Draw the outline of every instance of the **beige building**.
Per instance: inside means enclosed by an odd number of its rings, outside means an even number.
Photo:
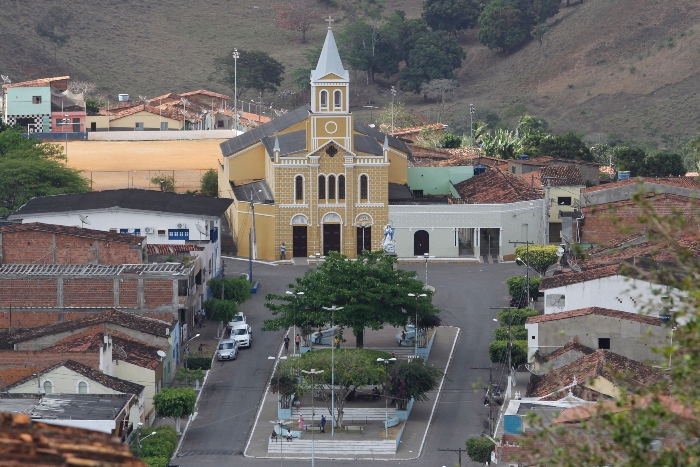
[[[379,250],[383,237],[383,230],[388,221],[389,184],[406,185],[409,150],[404,143],[367,126],[356,123],[350,110],[349,73],[343,67],[332,32],[329,28],[317,66],[311,73],[311,104],[299,108],[221,144],[223,161],[219,168],[219,196],[235,200],[227,213],[240,254],[246,255],[254,232],[253,257],[268,260],[279,259],[281,246],[285,245],[287,258],[302,257],[334,251],[353,257],[363,248]]]

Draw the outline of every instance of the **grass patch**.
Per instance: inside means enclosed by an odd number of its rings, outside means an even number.
[[[405,424],[405,422],[401,422],[395,426],[388,429],[388,439],[387,436],[387,430],[381,430],[378,434],[381,439],[385,439],[396,440],[401,430]]]

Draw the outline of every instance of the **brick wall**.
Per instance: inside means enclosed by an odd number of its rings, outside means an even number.
[[[5,351],[0,351],[0,369],[4,369],[16,367],[23,367],[29,364],[34,364],[34,362],[41,362],[41,367],[49,366],[67,360],[74,360],[99,370],[99,352],[86,353],[72,352],[67,352],[55,353],[40,351],[19,351],[7,350]]]
[[[136,308],[138,305],[138,280],[124,280],[119,283],[119,306],[126,308]]]
[[[65,307],[82,306],[110,307],[114,305],[114,281],[111,277],[107,279],[64,279],[63,288],[64,299],[63,303]]]
[[[8,264],[41,263],[45,263],[49,264],[53,263],[53,234],[48,232],[28,231],[23,232],[7,233],[2,235],[3,263]]]
[[[50,312],[46,311],[11,311],[0,312],[0,328],[4,329],[8,329],[11,325],[13,329],[37,327],[57,322],[59,319],[59,311],[54,311]]]
[[[152,309],[163,306],[173,305],[173,282],[164,280],[144,280],[144,294],[145,308]]]
[[[21,306],[57,306],[57,284],[56,280],[33,279],[6,279],[0,281],[0,307]]]
[[[130,246],[125,244],[104,242],[99,242],[99,264],[142,264],[141,249],[130,249]]]
[[[97,240],[59,234],[55,236],[56,251],[55,254],[56,259],[55,264],[91,264],[96,262],[96,248]]]

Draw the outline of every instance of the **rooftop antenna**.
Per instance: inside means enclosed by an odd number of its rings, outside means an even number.
[[[11,81],[8,75],[0,75],[0,79],[1,77],[3,81],[3,84],[11,84]]]
[[[205,228],[202,226],[198,224],[195,224],[196,229],[200,232],[200,234],[207,236],[208,234]]]
[[[139,99],[145,104],[149,104],[150,102],[147,98],[147,96],[143,95],[139,95]]]
[[[165,358],[167,354],[162,350],[158,350],[157,353],[157,354],[161,361]]]
[[[91,223],[88,219],[88,216],[80,214],[78,215],[82,224],[82,228],[84,228],[84,225],[91,225]]]

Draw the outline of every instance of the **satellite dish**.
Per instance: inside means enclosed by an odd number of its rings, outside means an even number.
[[[89,225],[92,223],[88,220],[88,216],[79,214],[78,217],[79,215],[80,220],[83,225]]]
[[[123,358],[127,358],[127,354],[124,350],[123,348],[116,344],[113,345],[115,351],[117,354],[119,356]]]
[[[3,84],[11,84],[11,80],[10,80],[8,75],[0,75],[0,79],[1,77],[3,81]]]
[[[208,234],[205,228],[202,226],[198,224],[195,224],[196,229],[201,233],[201,234],[206,235]]]
[[[167,354],[162,350],[159,350],[158,349],[157,354],[161,359],[166,357]]]

